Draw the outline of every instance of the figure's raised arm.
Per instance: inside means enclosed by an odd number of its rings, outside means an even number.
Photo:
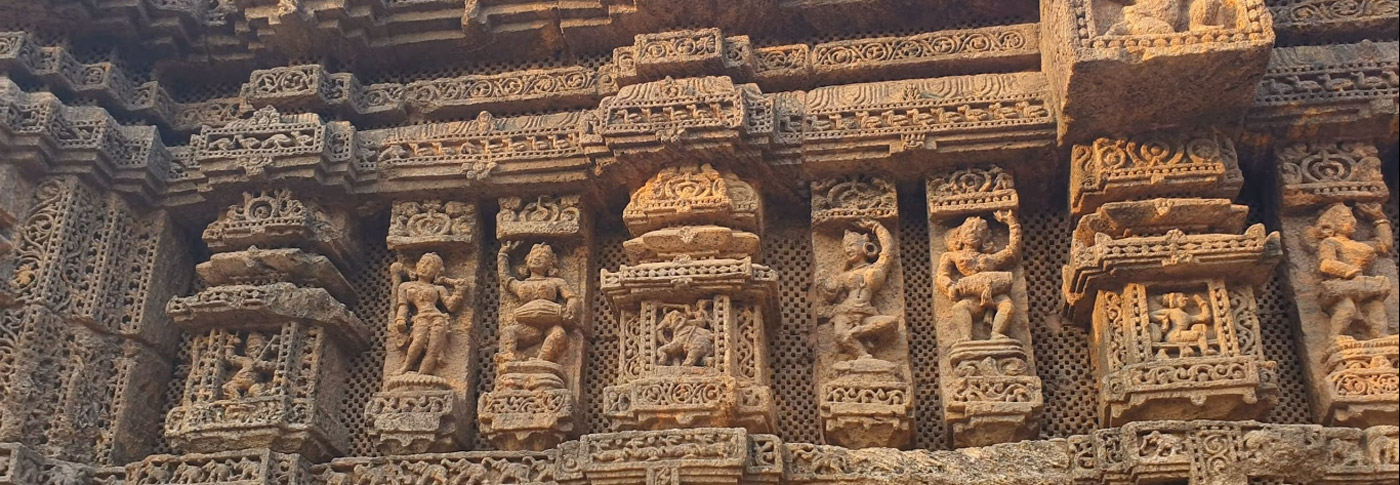
[[[894,238],[886,227],[878,221],[868,219],[860,221],[859,226],[872,231],[875,235],[880,250],[876,260],[870,265],[871,273],[869,279],[872,286],[878,287],[882,286],[894,261]]]
[[[1390,220],[1386,216],[1380,203],[1366,203],[1357,205],[1358,211],[1372,220],[1374,231],[1374,241],[1373,245],[1379,253],[1388,253],[1394,245],[1394,236]]]
[[[510,253],[522,243],[519,241],[502,241],[502,245],[497,254],[497,268],[498,278],[502,289],[513,295],[515,294],[514,287],[516,280],[511,274]]]
[[[1022,237],[1022,230],[1015,212],[1011,210],[999,210],[994,213],[994,217],[999,221],[1007,225],[1009,232],[1009,237],[1007,246],[996,253],[993,258],[998,267],[1011,263],[1020,259],[1021,255]]]

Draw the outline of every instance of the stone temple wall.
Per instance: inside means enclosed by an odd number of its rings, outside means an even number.
[[[1400,5],[1394,0],[0,0],[0,485],[927,484],[1400,484],[1400,374],[1397,168],[1400,164]]]

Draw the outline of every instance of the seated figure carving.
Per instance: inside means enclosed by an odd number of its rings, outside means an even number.
[[[520,245],[519,241],[504,242],[498,256],[498,270],[502,288],[521,302],[513,311],[511,324],[503,329],[499,358],[504,361],[513,361],[528,358],[520,353],[520,346],[540,345],[534,358],[557,363],[568,344],[568,332],[577,328],[581,304],[580,297],[565,279],[558,277],[558,259],[551,246],[542,243],[534,245],[525,258],[524,278],[518,279],[510,275],[509,253]]]
[[[1123,5],[1120,20],[1112,24],[1107,30],[1106,35],[1144,35],[1167,34],[1186,31],[1199,31],[1214,28],[1224,28],[1229,26],[1236,14],[1236,9],[1231,0],[1112,0]]]
[[[1315,225],[1307,231],[1316,245],[1319,272],[1323,279],[1321,286],[1321,302],[1329,317],[1330,334],[1333,338],[1352,335],[1352,327],[1359,321],[1364,324],[1363,338],[1379,338],[1389,335],[1389,325],[1385,301],[1390,294],[1392,285],[1387,277],[1371,274],[1374,263],[1379,255],[1389,252],[1393,244],[1390,223],[1379,204],[1359,204],[1356,209],[1372,220],[1375,235],[1373,241],[1356,241],[1358,221],[1352,208],[1341,202],[1330,206],[1322,212]]]
[[[714,334],[711,328],[709,315],[702,301],[698,302],[693,310],[670,309],[658,324],[658,329],[664,342],[658,349],[663,365],[680,366],[707,366],[712,359],[714,351]]]
[[[260,333],[252,332],[245,339],[241,355],[233,348],[227,349],[225,361],[236,369],[222,387],[223,398],[232,400],[256,397],[268,394],[268,386],[276,366],[269,353],[275,351],[275,346],[270,344]]]
[[[430,252],[421,256],[416,265],[416,270],[409,275],[412,280],[399,283],[395,291],[396,315],[390,334],[399,348],[406,348],[404,359],[396,374],[414,373],[431,376],[436,372],[446,347],[452,312],[459,311],[465,302],[466,282],[459,279],[441,277],[444,265],[440,256]],[[446,286],[454,287],[450,293]]]
[[[1014,314],[1017,310],[1010,294],[1014,276],[1010,270],[1020,258],[1021,238],[1021,226],[1011,211],[996,211],[994,217],[1009,227],[1009,243],[1001,250],[992,250],[989,223],[981,216],[969,217],[958,227],[948,233],[946,241],[948,249],[940,258],[936,274],[936,287],[954,302],[951,312],[966,339],[974,338],[973,326],[977,320],[985,320],[991,312],[990,339],[1010,339],[1009,333]]]
[[[847,230],[844,234],[841,247],[845,258],[842,270],[834,276],[827,274],[819,275],[816,282],[817,293],[828,303],[833,305],[820,313],[824,316],[829,316],[836,342],[842,352],[855,358],[872,358],[871,349],[876,343],[897,331],[899,316],[882,314],[872,303],[876,293],[883,290],[893,262],[893,237],[883,225],[876,221],[867,219],[857,222],[859,230],[873,232],[875,241],[866,232]]]
[[[1214,355],[1218,353],[1214,347],[1213,332],[1210,327],[1212,320],[1209,304],[1199,295],[1192,294],[1189,301],[1185,294],[1178,292],[1169,292],[1159,298],[1162,307],[1151,312],[1149,316],[1154,325],[1152,329],[1154,345],[1157,349],[1156,358],[1164,359],[1173,357],[1170,350],[1176,350],[1176,357],[1182,358],[1195,356],[1198,352],[1202,355]],[[1187,309],[1190,304],[1194,304],[1197,310],[1194,314]]]

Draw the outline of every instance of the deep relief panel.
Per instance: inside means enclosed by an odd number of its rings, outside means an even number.
[[[996,166],[956,170],[930,178],[927,182],[931,256],[934,263],[934,292],[932,296],[937,315],[941,387],[945,418],[952,426],[951,440],[957,447],[978,446],[1029,439],[1037,436],[1044,402],[1031,343],[1025,277],[1021,265],[1023,233],[1018,217],[1020,203],[1012,174]]]
[[[1316,418],[1323,423],[1362,427],[1391,423],[1400,416],[1397,404],[1397,366],[1400,362],[1400,344],[1396,335],[1400,312],[1400,292],[1392,253],[1394,228],[1381,205],[1391,197],[1382,175],[1380,153],[1372,142],[1327,140],[1283,145],[1276,150],[1283,240],[1289,254],[1288,277],[1299,319],[1304,363],[1310,377]]]
[[[909,358],[908,331],[904,316],[904,286],[897,245],[893,235],[898,231],[898,209],[895,187],[884,178],[853,176],[812,183],[813,257],[817,268],[812,285],[813,312],[816,323],[812,338],[817,359],[815,381],[824,442],[853,448],[886,447],[906,447],[913,432],[914,384]]]

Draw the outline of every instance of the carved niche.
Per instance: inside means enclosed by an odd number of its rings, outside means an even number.
[[[762,202],[755,188],[732,174],[705,164],[666,167],[633,194],[622,218],[634,237],[623,244],[632,264],[601,273],[601,289],[620,310],[620,369],[616,383],[604,389],[604,414],[624,429],[652,430],[699,427],[744,427],[758,433],[772,429],[774,422],[773,394],[770,385],[766,323],[773,317],[770,299],[776,290],[777,274],[757,262],[762,224]]]
[[[927,187],[930,227],[930,246],[935,282],[933,301],[937,313],[936,330],[939,344],[940,374],[945,419],[951,424],[953,445],[960,447],[981,446],[1036,438],[1044,401],[1031,343],[1025,278],[1021,263],[1023,233],[1018,219],[1019,201],[1012,174],[996,166],[956,170],[928,179]]]
[[[475,283],[479,260],[477,207],[473,204],[453,201],[427,200],[394,202],[386,242],[397,258],[390,270],[393,283],[392,303],[386,333],[382,388],[369,402],[364,410],[380,452],[395,454],[453,451],[464,448],[473,428],[476,341],[472,321]]]
[[[587,308],[592,278],[587,277],[591,262],[592,226],[577,195],[541,196],[531,198],[511,197],[501,199],[497,222],[497,237],[503,243],[496,259],[501,298],[499,308],[499,348],[495,359],[496,377],[494,390],[481,396],[478,414],[482,434],[500,449],[541,451],[552,448],[571,436],[579,409],[580,385],[590,326]]]
[[[903,280],[896,239],[898,212],[895,187],[885,179],[859,176],[823,180],[812,184],[813,254],[817,267],[812,287],[813,314],[818,324],[814,329],[815,376],[824,441],[853,448],[906,446],[912,434],[913,382],[909,359],[908,332],[904,317]]]
[[[1262,415],[1277,399],[1277,371],[1263,351],[1253,289],[1267,280],[1282,253],[1278,233],[1268,233],[1261,223],[1245,227],[1249,208],[1218,197],[1235,195],[1239,178],[1237,163],[1231,160],[1224,163],[1230,173],[1213,176],[1214,185],[1193,178],[1189,170],[1122,182],[1112,193],[1119,201],[1071,206],[1076,212],[1094,210],[1080,218],[1072,236],[1070,258],[1062,273],[1067,315],[1076,322],[1091,322],[1096,336],[1096,371],[1099,376],[1101,421],[1109,427],[1130,421],[1160,419],[1252,419]],[[1112,157],[1080,157],[1094,147],[1145,146],[1143,140],[1180,140],[1151,150],[1155,153],[1190,150],[1195,138],[1154,134],[1121,141],[1101,139],[1073,147],[1072,180],[1090,180],[1088,172]],[[1233,158],[1234,154],[1210,148],[1206,151]]]
[[[344,306],[357,297],[339,269],[354,262],[305,250],[325,246],[328,255],[350,254],[339,242],[351,228],[334,224],[323,209],[296,199],[286,189],[245,194],[243,203],[234,205],[204,231],[207,244],[218,252],[195,268],[206,289],[192,296],[172,299],[165,308],[176,324],[192,336],[190,369],[181,402],[166,415],[165,435],[181,452],[208,453],[257,448],[304,455],[315,461],[347,450],[349,436],[339,418],[349,358],[366,346],[370,334],[364,323]]]
[[[1363,427],[1394,423],[1400,414],[1397,402],[1397,368],[1400,364],[1400,343],[1396,329],[1400,316],[1400,290],[1393,256],[1394,228],[1381,207],[1390,197],[1381,172],[1381,163],[1376,145],[1365,141],[1323,141],[1283,145],[1277,149],[1282,234],[1289,261],[1288,276],[1299,318],[1304,362],[1312,388],[1317,419],[1325,424]]]

